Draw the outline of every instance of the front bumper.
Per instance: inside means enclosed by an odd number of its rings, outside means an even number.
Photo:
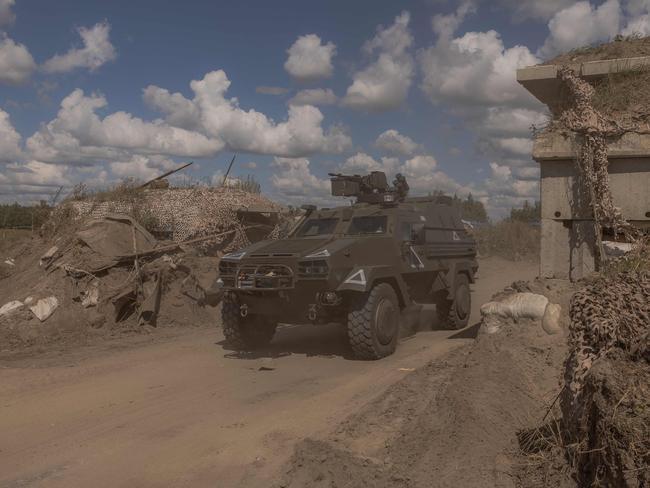
[[[279,264],[244,264],[240,265],[230,262],[222,262],[220,265],[220,280],[219,285],[226,290],[257,290],[272,291],[292,289],[295,287],[295,276],[293,271],[290,266]]]

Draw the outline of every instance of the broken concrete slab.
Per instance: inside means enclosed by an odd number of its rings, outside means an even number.
[[[606,241],[602,242],[606,254],[611,257],[619,257],[625,255],[633,249],[633,244],[629,243],[622,242]]]
[[[49,296],[51,297],[44,298],[37,301],[35,305],[29,307],[31,312],[42,322],[48,319],[54,312],[58,308],[59,304],[58,299],[54,296]]]

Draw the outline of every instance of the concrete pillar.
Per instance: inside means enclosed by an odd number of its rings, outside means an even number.
[[[583,278],[596,271],[596,261],[595,244],[596,240],[593,221],[587,220],[573,220],[571,224],[570,249],[570,261],[569,278],[573,281]]]
[[[546,278],[561,278],[568,279],[570,274],[571,251],[570,253],[571,230],[570,225],[565,225],[563,221],[552,219],[542,218],[541,225],[541,237],[540,276]]]

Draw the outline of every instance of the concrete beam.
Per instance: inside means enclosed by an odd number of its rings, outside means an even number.
[[[539,162],[551,160],[558,160],[575,159],[577,156],[577,151],[579,147],[576,142],[574,134],[544,131],[535,136],[532,153],[533,159]],[[619,139],[608,143],[608,159],[633,158],[644,158],[646,159],[650,157],[650,134],[626,133]]]
[[[522,85],[541,102],[551,107],[561,99],[561,85],[557,77],[559,65],[541,65],[517,69],[517,81]],[[622,58],[610,60],[592,61],[581,63],[569,63],[568,65],[582,77],[588,80],[601,78],[610,74],[650,67],[650,56]]]
[[[540,182],[541,200],[541,215],[543,219],[570,220],[589,220],[593,218],[592,212],[589,202],[589,196],[578,183],[578,176],[574,163],[570,160],[558,160],[541,162]],[[608,169],[611,190],[615,206],[619,207],[625,219],[650,223],[650,168],[650,158],[633,158],[627,159],[619,158],[611,161]]]

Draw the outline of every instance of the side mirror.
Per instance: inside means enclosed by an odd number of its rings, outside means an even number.
[[[306,216],[308,216],[316,210],[318,208],[314,205],[305,204],[300,206],[300,208],[305,211]]]
[[[424,224],[414,224],[412,230],[412,240],[414,244],[419,245],[426,243],[426,230]]]

